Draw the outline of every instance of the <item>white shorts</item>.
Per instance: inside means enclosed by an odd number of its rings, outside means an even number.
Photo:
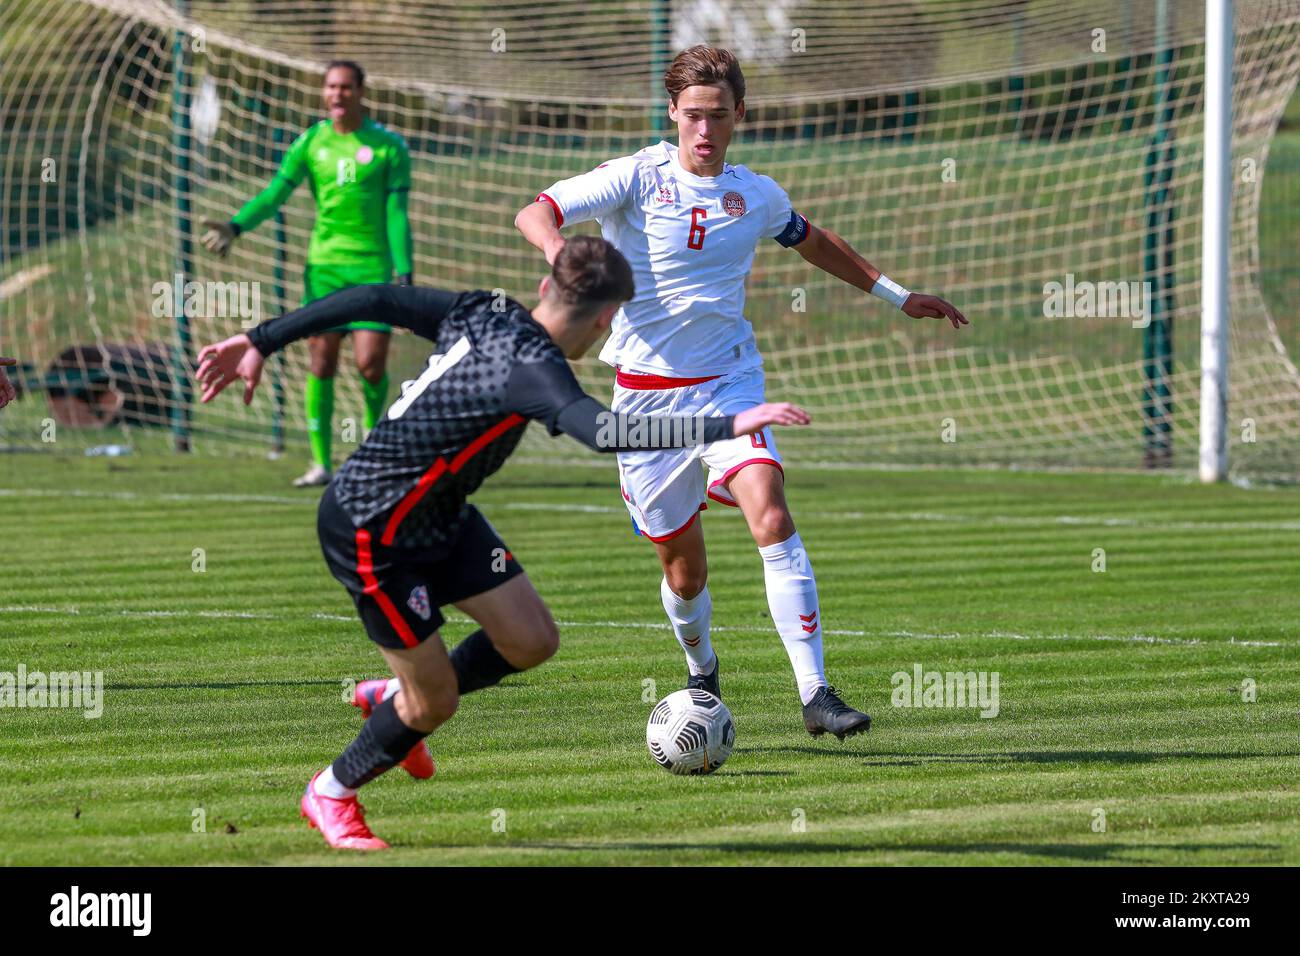
[[[657,543],[670,540],[689,528],[710,499],[732,507],[738,506],[725,484],[747,465],[762,464],[783,469],[770,427],[754,434],[684,449],[662,449],[617,453],[621,491],[637,532]],[[615,412],[650,415],[728,415],[764,403],[765,378],[761,367],[753,367],[698,384],[676,387],[635,389],[616,385],[612,406]]]

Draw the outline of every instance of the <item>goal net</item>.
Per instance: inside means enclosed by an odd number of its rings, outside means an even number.
[[[1058,0],[829,2],[825,0],[649,0],[464,3],[389,0],[7,0],[0,11],[0,353],[19,356],[21,399],[0,414],[0,447],[75,450],[112,443],[223,454],[307,451],[301,399],[308,352],[299,344],[270,366],[265,389],[248,409],[232,396],[202,407],[189,383],[197,347],[297,305],[314,206],[304,185],[275,219],[240,238],[225,261],[207,255],[197,241],[202,216],[225,219],[268,182],[292,139],[321,116],[322,66],[336,56],[363,63],[369,115],[405,136],[414,162],[411,207],[417,282],[449,288],[497,288],[531,306],[545,262],[513,229],[514,212],[552,182],[671,135],[660,76],[674,52],[700,41],[727,46],[739,55],[748,80],[747,113],[727,158],[774,177],[811,222],[836,231],[903,286],[949,297],[974,323],[959,332],[935,320],[913,320],[765,242],[753,264],[746,310],[765,355],[769,397],[806,404],[816,426],[781,433],[782,448],[802,461],[1083,468],[1194,467],[1197,455],[1204,24],[1201,0]],[[1300,72],[1300,0],[1237,0],[1231,248],[1230,458],[1238,476],[1300,475],[1300,378],[1294,309],[1271,311],[1261,291],[1260,224],[1274,134]],[[362,396],[346,347],[340,367],[336,444],[359,440]],[[413,377],[429,350],[418,338],[395,338],[393,378]],[[612,371],[587,359],[578,374],[597,396],[608,397]],[[529,434],[529,454],[573,457],[578,447]]]

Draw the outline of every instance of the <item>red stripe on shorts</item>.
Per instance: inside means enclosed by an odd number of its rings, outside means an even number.
[[[619,369],[616,374],[616,382],[619,386],[634,390],[653,390],[677,388],[700,384],[720,378],[720,375],[686,378],[678,378],[662,376],[656,374],[625,372]]]
[[[735,501],[722,498],[714,493],[713,489],[728,482],[735,474],[746,467],[756,464],[766,464],[776,467],[780,473],[784,475],[783,468],[780,462],[770,458],[754,458],[746,460],[731,467],[718,479],[710,483],[706,491],[708,497],[730,507],[740,507]]]
[[[368,531],[359,528],[356,533],[357,563],[357,571],[363,582],[363,592],[374,599],[391,625],[408,649],[417,646],[419,642],[411,629],[391,600],[382,590],[374,574],[373,558],[371,548],[371,537]]]

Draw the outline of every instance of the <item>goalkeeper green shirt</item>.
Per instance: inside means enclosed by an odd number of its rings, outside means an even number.
[[[406,204],[411,182],[410,157],[402,137],[367,117],[357,131],[339,135],[329,120],[320,121],[301,134],[290,147],[270,185],[242,207],[231,221],[242,231],[251,230],[273,214],[304,178],[308,181],[318,209],[308,248],[307,265],[357,265],[377,261],[399,275],[412,273],[412,247]]]

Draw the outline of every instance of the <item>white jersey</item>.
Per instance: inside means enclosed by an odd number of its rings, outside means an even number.
[[[558,182],[537,197],[553,206],[559,226],[597,219],[605,238],[627,258],[634,273],[637,294],[618,311],[600,359],[628,371],[682,377],[722,375],[762,364],[750,324],[744,317],[745,285],[760,238],[769,237],[788,246],[802,241],[808,233],[808,221],[792,209],[786,192],[770,178],[727,163],[718,177],[697,177],[679,165],[677,147],[664,140],[633,155],[612,160],[583,175]]]

